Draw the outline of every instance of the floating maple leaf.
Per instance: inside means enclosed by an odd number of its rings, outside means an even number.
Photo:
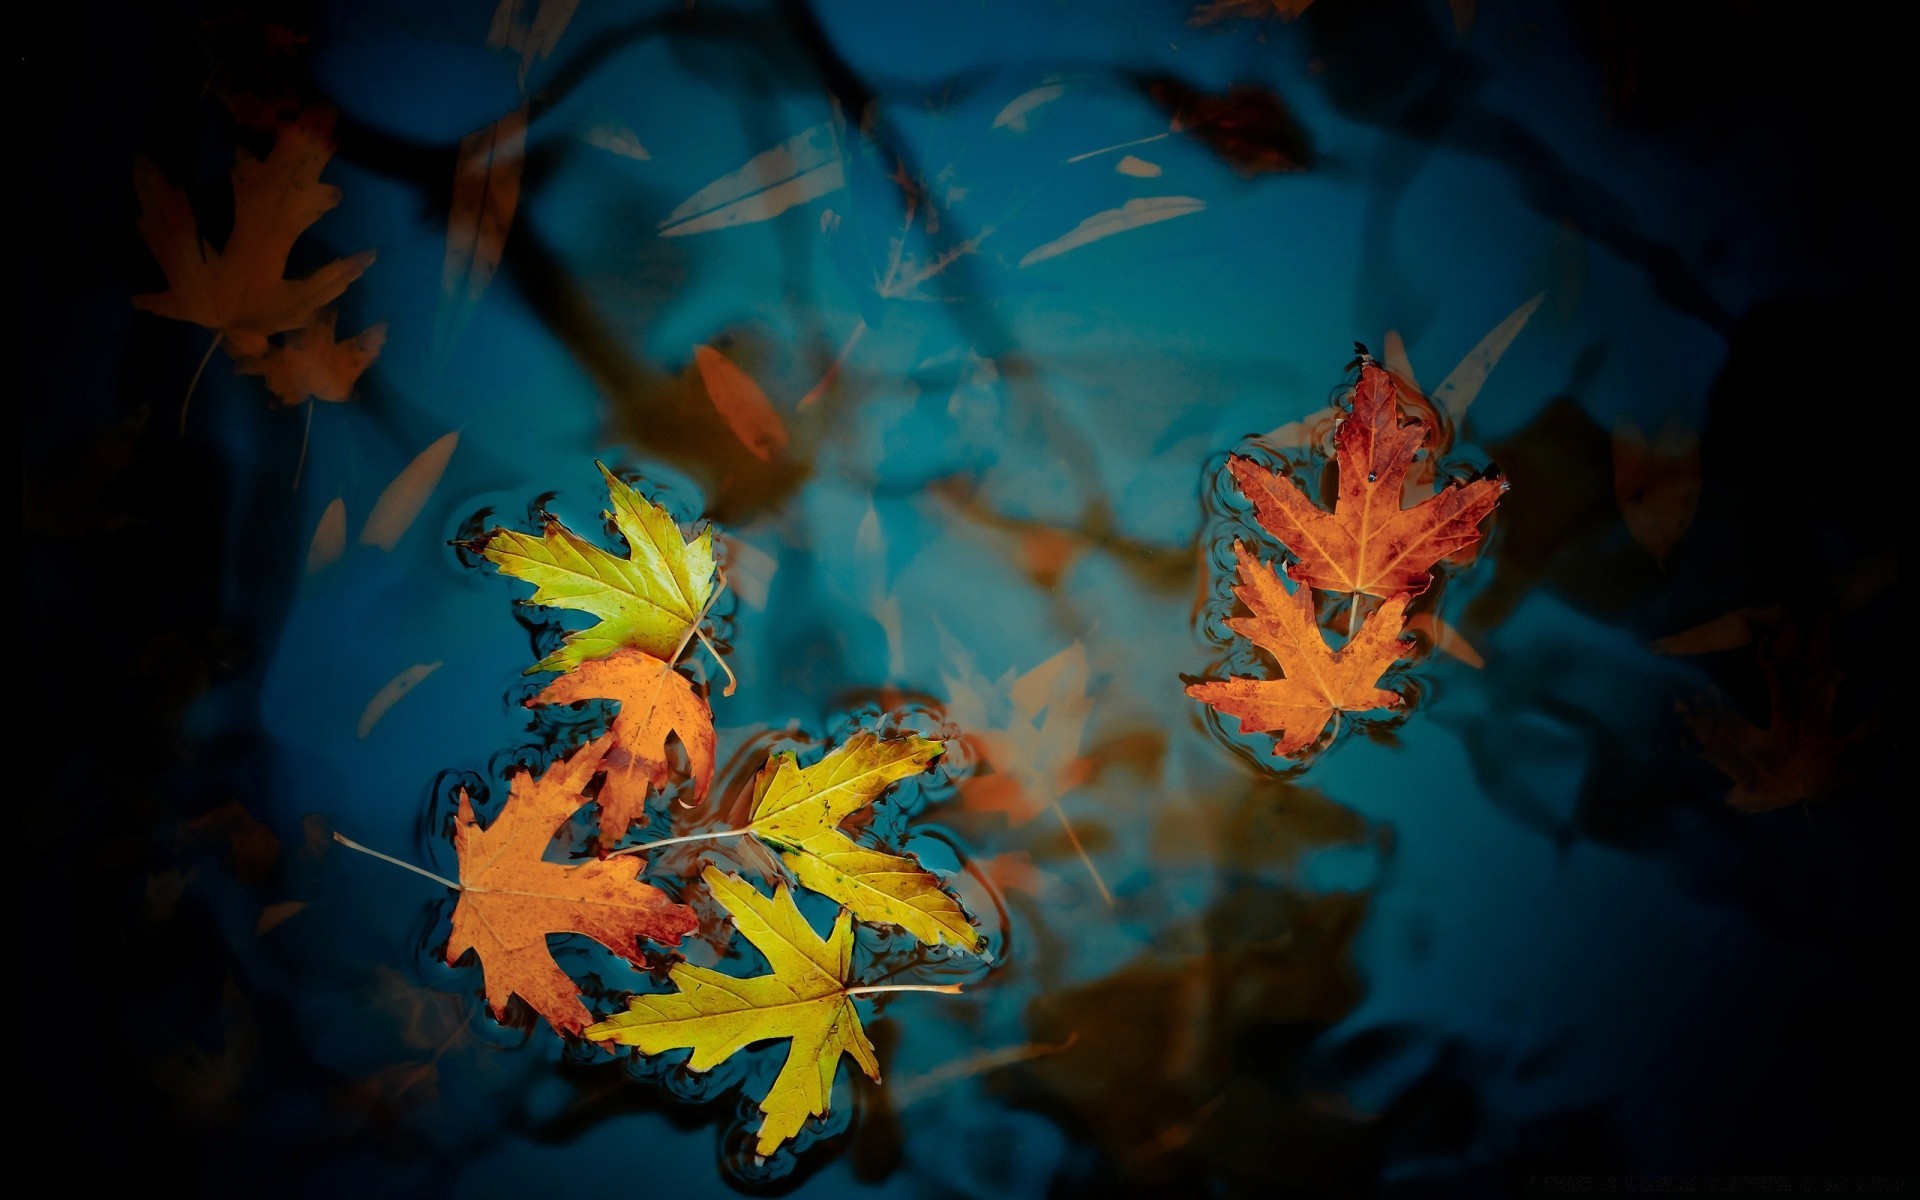
[[[1451,485],[1411,509],[1401,508],[1403,479],[1428,433],[1424,421],[1400,424],[1396,385],[1391,374],[1369,361],[1363,365],[1350,414],[1340,421],[1334,437],[1339,471],[1338,499],[1332,513],[1321,509],[1290,479],[1237,455],[1230,458],[1230,469],[1242,492],[1252,501],[1260,523],[1298,557],[1291,576],[1315,588],[1383,597],[1423,592],[1430,583],[1432,565],[1477,543],[1481,522],[1490,514],[1508,485],[1496,478]]]
[[[842,1054],[849,1055],[874,1081],[880,1078],[880,1064],[853,1002],[860,995],[902,990],[959,991],[958,986],[849,986],[853,932],[851,915],[843,909],[825,940],[812,929],[782,884],[770,900],[744,881],[708,867],[703,878],[743,936],[766,956],[770,973],[742,979],[685,963],[676,964],[669,973],[677,992],[632,996],[629,1011],[586,1029],[586,1038],[634,1046],[647,1055],[691,1047],[688,1070],[705,1072],[756,1041],[791,1039],[785,1061],[759,1106],[763,1116],[755,1151],[765,1157],[798,1132],[810,1116],[826,1114]]]
[[[1396,594],[1360,627],[1339,652],[1328,648],[1317,625],[1311,591],[1304,583],[1289,594],[1272,568],[1259,563],[1239,541],[1234,545],[1241,580],[1234,591],[1252,615],[1228,619],[1228,625],[1271,655],[1284,674],[1280,680],[1239,678],[1188,685],[1187,693],[1226,714],[1240,717],[1243,732],[1278,732],[1274,753],[1293,757],[1318,739],[1335,712],[1397,707],[1403,701],[1397,693],[1377,687],[1377,680],[1411,649],[1399,639],[1408,596]]]
[[[482,829],[463,790],[454,834],[461,876],[446,958],[452,964],[470,949],[476,951],[482,966],[489,1005],[496,1018],[503,1016],[509,997],[516,994],[560,1032],[577,1033],[591,1019],[577,988],[556,963],[545,941],[550,933],[581,933],[644,967],[636,942],[641,937],[674,946],[699,924],[692,910],[669,899],[665,893],[637,878],[640,864],[615,858],[569,865],[545,861],[544,854],[559,828],[587,801],[582,793],[604,754],[591,746],[551,766],[542,777],[523,772],[514,778],[506,805],[492,824]]]
[[[838,828],[847,817],[875,802],[893,783],[923,771],[944,750],[943,744],[914,735],[886,741],[864,731],[804,769],[790,750],[771,756],[754,781],[747,825],[665,840],[633,848],[640,853],[675,843],[753,836],[777,851],[800,884],[839,902],[862,920],[897,925],[928,944],[945,942],[977,950],[984,942],[959,903],[941,887],[938,878],[912,858],[860,846]]]
[[[624,646],[670,660],[700,620],[713,588],[714,565],[711,529],[685,541],[669,513],[646,500],[601,464],[596,463],[609,488],[614,522],[627,543],[628,556],[622,559],[585,540],[551,517],[539,537],[504,528],[491,529],[472,546],[504,573],[537,585],[528,603],[580,610],[601,618],[592,628],[568,633],[560,647],[525,672],[570,671],[588,660],[603,657]]]
[[[387,324],[379,323],[342,342],[335,339],[337,313],[330,310],[319,314],[313,323],[288,334],[281,345],[272,347],[261,357],[240,363],[235,370],[242,375],[260,375],[282,407],[294,407],[313,399],[337,403],[348,401],[360,376],[378,358],[386,338]]]
[[[142,210],[137,228],[167,277],[168,291],[135,296],[135,306],[164,317],[191,322],[216,332],[237,359],[265,354],[269,335],[306,326],[375,260],[369,250],[328,264],[300,281],[284,278],[288,255],[298,237],[340,201],[340,189],[318,181],[332,153],[330,114],[314,109],[280,130],[268,158],[263,161],[240,149],[232,173],[235,218],[225,245],[217,252],[206,243],[185,194],[147,160],[136,161],[135,180]]]
[[[619,649],[604,658],[588,661],[561,677],[525,703],[529,706],[607,698],[619,700],[620,708],[607,735],[590,744],[607,776],[598,795],[600,842],[607,847],[625,834],[631,823],[645,819],[645,803],[649,790],[664,787],[671,776],[666,747],[667,734],[675,733],[686,751],[696,799],[706,797],[714,768],[715,734],[710,709],[694,692],[690,682],[666,662],[636,649]]]

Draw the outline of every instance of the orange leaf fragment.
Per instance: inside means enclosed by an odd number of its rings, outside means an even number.
[[[704,345],[694,347],[695,360],[708,396],[730,429],[748,450],[763,461],[770,462],[784,453],[790,438],[783,420],[757,382],[722,352]]]
[[[1692,521],[1702,489],[1698,436],[1687,430],[1670,425],[1651,440],[1631,420],[1622,420],[1615,428],[1613,439],[1614,491],[1626,523],[1635,541],[1663,562]]]
[[[135,182],[142,210],[136,226],[166,276],[168,291],[135,296],[134,306],[166,318],[191,322],[218,332],[236,358],[250,358],[268,351],[267,335],[305,327],[375,260],[372,250],[338,259],[300,280],[284,278],[288,255],[299,236],[340,201],[340,189],[318,181],[333,152],[331,113],[313,109],[279,131],[269,157],[263,161],[240,149],[231,175],[235,221],[224,246],[216,252],[204,240],[186,195],[146,159],[136,161]]]
[[[1735,784],[1725,800],[1729,807],[1749,815],[1798,804],[1825,802],[1846,776],[1846,755],[1872,728],[1865,725],[1844,736],[1836,733],[1834,720],[1840,674],[1830,663],[1824,631],[1809,639],[1789,626],[1761,651],[1760,660],[1769,691],[1769,726],[1760,729],[1721,700],[1678,701],[1676,709],[1699,745],[1699,756],[1726,775]]]
[[[342,342],[335,340],[337,312],[329,311],[319,314],[312,324],[290,333],[280,346],[270,348],[264,356],[240,364],[235,370],[242,375],[260,375],[282,407],[294,407],[313,399],[337,403],[348,401],[359,377],[378,357],[386,339],[387,326],[383,321]]]
[[[644,864],[633,858],[613,858],[570,865],[545,861],[544,854],[559,828],[587,801],[581,792],[598,767],[602,754],[591,746],[555,764],[539,779],[528,772],[515,776],[506,805],[492,824],[482,829],[463,790],[454,835],[462,889],[453,917],[446,961],[454,963],[471,948],[481,961],[489,1007],[497,1019],[503,1015],[510,997],[516,994],[559,1031],[577,1034],[591,1019],[572,980],[561,970],[546,945],[549,933],[585,934],[638,965],[645,965],[635,942],[641,937],[674,946],[698,925],[694,912],[636,877]]]
[[[467,312],[480,299],[498,270],[518,204],[524,163],[528,109],[526,105],[462,139],[457,156],[442,275],[442,299],[435,332],[435,347],[443,354]]]
[[[1399,707],[1402,697],[1376,685],[1382,674],[1409,651],[1400,637],[1408,595],[1397,594],[1371,616],[1338,652],[1328,648],[1318,628],[1311,589],[1303,584],[1289,595],[1272,567],[1259,563],[1243,544],[1235,542],[1240,579],[1234,591],[1252,615],[1228,619],[1229,626],[1268,653],[1280,667],[1284,678],[1265,680],[1243,677],[1188,685],[1188,694],[1228,715],[1240,717],[1242,732],[1278,732],[1274,754],[1291,758],[1318,739],[1335,712]]]
[[[1290,576],[1314,588],[1382,597],[1419,594],[1431,583],[1431,566],[1474,545],[1481,537],[1480,524],[1492,511],[1508,484],[1492,477],[1450,486],[1411,508],[1401,508],[1402,484],[1429,430],[1422,420],[1401,425],[1393,375],[1370,362],[1363,365],[1351,412],[1339,422],[1334,436],[1339,475],[1338,499],[1332,513],[1319,508],[1291,479],[1239,456],[1230,457],[1229,466],[1242,492],[1253,502],[1259,522],[1298,557]]]
[[[673,774],[666,747],[667,734],[675,733],[686,751],[696,799],[704,799],[710,786],[715,762],[715,734],[710,709],[694,692],[690,681],[665,662],[634,648],[622,648],[603,658],[587,660],[526,702],[527,706],[577,702],[592,699],[616,699],[621,706],[607,735],[584,747],[576,757],[590,757],[608,773],[598,797],[600,844],[610,847],[634,822],[645,820],[645,803],[650,789],[664,788]]]

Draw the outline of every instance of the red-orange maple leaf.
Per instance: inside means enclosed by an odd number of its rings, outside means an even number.
[[[598,699],[616,699],[621,705],[607,735],[584,747],[575,758],[591,758],[608,773],[598,797],[600,841],[604,848],[619,839],[633,822],[644,820],[648,791],[666,786],[672,774],[665,743],[668,733],[676,733],[686,751],[696,800],[706,797],[714,770],[715,736],[710,709],[694,692],[689,681],[662,660],[630,647],[587,661],[557,679],[528,702],[528,706]]]
[[[261,376],[282,407],[294,407],[313,399],[336,403],[350,400],[356,381],[378,357],[386,337],[386,323],[377,324],[342,342],[335,339],[337,312],[329,311],[319,314],[312,324],[289,333],[281,346],[272,347],[264,356],[238,364],[236,373]]]
[[[1243,544],[1235,543],[1240,579],[1234,591],[1252,615],[1230,619],[1227,624],[1268,653],[1282,669],[1283,679],[1236,678],[1188,685],[1187,693],[1226,714],[1240,717],[1243,732],[1277,732],[1275,754],[1292,757],[1317,740],[1335,712],[1397,707],[1403,700],[1397,693],[1376,686],[1381,675],[1411,649],[1399,639],[1408,596],[1396,595],[1367,620],[1340,651],[1329,650],[1318,627],[1311,590],[1303,584],[1289,594],[1272,568],[1258,562]]]
[[[643,862],[633,858],[612,858],[571,865],[546,861],[543,856],[558,830],[586,801],[580,792],[598,768],[599,748],[588,746],[536,779],[530,772],[514,777],[507,803],[493,823],[482,830],[465,794],[461,795],[455,834],[461,889],[446,955],[449,964],[475,949],[483,969],[487,999],[495,1018],[502,1016],[510,996],[516,994],[558,1030],[575,1034],[592,1019],[573,982],[558,966],[546,944],[549,933],[581,933],[643,966],[635,941],[641,937],[673,946],[698,926],[694,912],[638,878]]]
[[[1418,594],[1429,586],[1433,564],[1473,546],[1481,537],[1480,524],[1490,514],[1508,485],[1496,478],[1451,485],[1410,509],[1401,508],[1403,481],[1429,430],[1423,421],[1400,424],[1396,385],[1390,373],[1369,362],[1363,366],[1351,413],[1341,420],[1334,436],[1339,476],[1338,500],[1332,513],[1321,509],[1290,479],[1239,456],[1230,458],[1230,468],[1242,492],[1253,502],[1259,522],[1298,558],[1291,577],[1318,589],[1386,597]]]
[[[134,305],[161,316],[194,323],[218,332],[236,359],[265,354],[268,335],[306,326],[375,260],[372,250],[333,261],[300,281],[284,278],[288,255],[299,236],[339,202],[340,190],[318,180],[332,154],[331,115],[315,109],[279,131],[269,156],[263,162],[241,149],[233,169],[234,223],[224,246],[216,252],[205,242],[185,193],[169,182],[155,165],[143,159],[136,163],[135,180],[142,210],[136,226],[167,277],[168,291],[135,296]]]

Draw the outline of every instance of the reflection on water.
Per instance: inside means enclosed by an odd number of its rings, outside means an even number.
[[[1885,199],[1824,175],[1865,152],[1867,92],[1796,84],[1831,30],[1762,20],[1741,6],[1312,4],[1079,8],[501,4],[419,3],[100,17],[42,41],[49,118],[37,129],[27,432],[27,582],[56,712],[95,714],[89,733],[56,732],[26,814],[27,959],[126,1039],[28,1039],[45,1112],[116,1136],[89,1159],[223,1196],[294,1178],[302,1194],[725,1193],[902,1196],[1504,1194],[1534,1173],[1882,1170],[1896,1142],[1884,1082],[1902,898],[1892,883],[1888,670],[1898,554],[1859,513],[1896,511],[1899,470],[1832,457],[1892,329]],[[865,1003],[885,1082],[841,1071],[828,1114],[764,1160],[750,1136],[780,1050],[739,1053],[712,1070],[561,1039],[520,1005],[487,1015],[477,966],[444,963],[453,897],[431,882],[333,847],[334,829],[447,876],[459,793],[491,820],[516,770],[541,770],[608,726],[607,702],[525,707],[574,615],[531,607],[467,545],[485,528],[562,522],[614,546],[597,457],[686,526],[711,520],[729,581],[710,617],[735,693],[704,650],[686,660],[714,706],[720,768],[707,801],[670,786],[633,840],[740,822],[768,753],[818,755],[862,729],[946,737],[947,754],[847,828],[937,869],[988,938],[980,958],[862,925],[853,976],[965,984]],[[1400,711],[1345,715],[1330,743],[1293,765],[1183,693],[1183,680],[1271,671],[1227,626],[1235,538],[1279,559],[1224,467],[1235,452],[1317,487],[1354,343],[1366,345],[1436,430],[1419,488],[1491,469],[1512,485],[1482,544],[1420,599]],[[292,244],[293,276],[370,245],[380,257],[339,299],[341,331],[389,326],[351,401],[280,409],[199,330],[128,306],[161,283],[129,199],[135,152],[183,186],[203,239],[232,247],[232,158],[314,106],[337,109],[336,206]],[[751,975],[764,964],[715,922],[641,970],[580,936],[550,942],[596,1015],[665,983],[673,957]],[[695,904],[704,862],[772,879],[775,858],[746,838],[661,851],[647,878]],[[721,355],[765,397],[716,407],[709,377]],[[415,491],[420,510],[396,540],[361,533]],[[402,470],[452,430],[460,437],[437,479]],[[591,853],[590,811],[548,853]],[[187,435],[172,430],[203,353]]]

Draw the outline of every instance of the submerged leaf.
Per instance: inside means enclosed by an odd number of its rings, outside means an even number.
[[[528,107],[524,106],[462,139],[457,156],[442,271],[440,308],[435,321],[435,346],[444,354],[461,322],[487,289],[498,270],[517,209],[524,166]]]
[[[694,349],[696,363],[708,396],[730,429],[746,448],[763,461],[770,462],[785,452],[789,438],[784,422],[756,381],[723,353],[702,344]]]
[[[767,220],[842,187],[846,180],[837,138],[831,124],[823,123],[806,130],[771,149],[758,154],[745,165],[702,188],[658,223],[661,236],[682,236]]]
[[[360,535],[360,544],[377,546],[383,550],[392,551],[417,518],[439,482],[458,443],[458,430],[443,435],[413,459],[382,492],[369,515]]]
[[[367,738],[375,726],[388,711],[443,664],[437,660],[430,663],[416,664],[402,671],[380,689],[365,707],[356,725],[356,736],[361,739]]]
[[[1623,419],[1615,428],[1613,438],[1613,475],[1615,496],[1629,530],[1635,541],[1662,563],[1691,524],[1702,490],[1699,438],[1690,431],[1671,424],[1650,441],[1633,421]]]
[[[664,660],[674,656],[704,610],[713,588],[714,566],[711,529],[685,541],[669,513],[646,500],[601,464],[596,464],[609,488],[613,521],[627,544],[627,558],[619,557],[582,538],[551,517],[539,536],[502,528],[490,529],[473,547],[503,573],[535,584],[536,590],[526,603],[584,611],[600,619],[588,630],[568,632],[561,646],[525,672],[568,671],[591,659],[605,657],[625,645]]]
[[[337,312],[329,311],[320,314],[312,324],[289,333],[280,346],[271,347],[264,356],[238,364],[236,374],[262,376],[267,387],[283,407],[294,407],[312,400],[340,403],[348,401],[360,376],[378,358],[386,339],[387,325],[381,322],[342,342],[335,340]]]
[[[346,540],[346,510],[343,498],[337,496],[328,504],[316,526],[308,551],[306,569],[309,574],[313,574],[338,561],[344,553]]]
[[[1090,243],[1133,229],[1201,211],[1206,207],[1206,201],[1181,195],[1132,199],[1120,208],[1103,211],[1083,220],[1073,230],[1028,252],[1017,264],[1022,268],[1053,258]]]

